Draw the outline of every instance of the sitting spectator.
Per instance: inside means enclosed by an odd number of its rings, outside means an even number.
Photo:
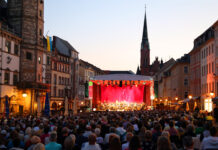
[[[56,143],[57,139],[57,133],[53,131],[53,132],[50,133],[50,138],[49,136],[50,143],[45,146],[45,149],[48,150],[61,150],[62,148],[62,146],[60,144]]]

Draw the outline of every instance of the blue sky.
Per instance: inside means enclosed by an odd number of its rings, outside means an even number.
[[[193,40],[213,24],[218,18],[218,0],[135,0],[45,0],[45,34],[48,32],[49,37],[55,35],[69,41],[76,50],[79,51],[79,57],[84,60],[89,62],[103,69],[112,70],[131,70],[135,72],[140,62],[140,47],[142,36],[145,8],[146,3],[146,8],[148,29],[148,33],[151,51],[151,63],[155,58],[157,56],[165,61],[172,57],[176,59],[189,52],[193,46]]]

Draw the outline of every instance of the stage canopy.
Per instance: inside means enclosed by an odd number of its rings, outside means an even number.
[[[150,76],[135,75],[133,74],[111,74],[107,75],[102,75],[96,76],[91,78],[91,80],[120,80],[124,81],[122,80],[133,81],[151,81],[154,79]]]

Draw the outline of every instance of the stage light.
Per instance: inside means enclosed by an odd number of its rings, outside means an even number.
[[[191,99],[192,99],[192,95],[189,95],[188,98]]]
[[[154,96],[153,95],[150,97],[152,101],[153,99],[154,101]]]
[[[93,111],[96,111],[96,108],[93,108]]]
[[[80,113],[82,113],[82,110],[80,110]]]

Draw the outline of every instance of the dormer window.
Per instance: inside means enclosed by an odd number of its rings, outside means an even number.
[[[43,0],[40,0],[40,3],[43,4]]]

